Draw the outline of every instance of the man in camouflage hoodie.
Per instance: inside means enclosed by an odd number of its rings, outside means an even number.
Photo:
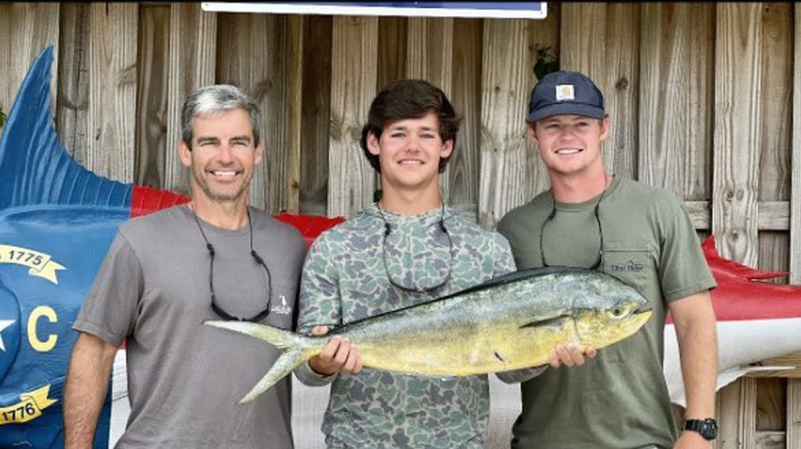
[[[422,80],[399,80],[388,85],[374,98],[360,144],[372,167],[381,175],[382,198],[316,239],[306,258],[301,288],[298,332],[324,334],[326,329],[437,298],[516,270],[508,242],[501,236],[461,217],[456,210],[444,204],[439,191],[439,179],[453,153],[460,119],[442,90]],[[484,448],[490,407],[487,375],[443,378],[412,376],[363,368],[356,346],[336,335],[323,352],[295,370],[296,375],[305,385],[331,385],[331,396],[322,427],[328,448]],[[502,380],[514,381],[511,372]]]

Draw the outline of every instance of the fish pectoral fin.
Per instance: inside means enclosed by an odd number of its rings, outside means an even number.
[[[544,327],[549,327],[560,328],[564,327],[569,317],[564,315],[561,315],[556,317],[540,320],[534,321],[524,324],[519,327],[521,329],[527,328]]]

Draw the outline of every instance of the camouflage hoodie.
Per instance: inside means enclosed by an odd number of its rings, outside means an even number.
[[[415,216],[398,215],[371,205],[343,224],[325,232],[315,240],[306,258],[302,279],[298,325],[298,332],[309,333],[316,324],[339,325],[427,301],[474,285],[515,270],[514,262],[508,243],[500,234],[486,230],[464,219],[452,207],[437,208]],[[484,448],[489,414],[489,389],[487,376],[440,378],[410,376],[365,368],[358,374],[320,377],[305,364],[296,370],[297,377],[306,385],[325,385],[332,382],[331,397],[322,427],[329,448]],[[436,287],[423,292],[412,290]]]

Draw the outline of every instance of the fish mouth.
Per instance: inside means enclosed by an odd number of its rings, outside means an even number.
[[[634,315],[639,315],[647,313],[650,313],[654,310],[651,308],[638,308],[631,313]]]

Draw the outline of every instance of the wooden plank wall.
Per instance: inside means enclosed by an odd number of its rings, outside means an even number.
[[[166,102],[168,107],[160,117],[159,126],[166,134],[163,151],[156,151],[161,156],[156,160],[159,165],[158,173],[162,176],[160,186],[176,192],[189,194],[189,180],[188,171],[182,166],[176,147],[180,138],[181,128],[179,110],[185,97],[195,88],[216,82],[215,68],[217,64],[217,15],[203,13],[194,5],[187,3],[172,3],[169,12],[169,28],[166,30],[169,44],[167,57],[162,66],[167,68]]]
[[[4,67],[3,80],[0,84],[0,107],[5,114],[9,114],[19,86],[27,72],[30,63],[46,45],[51,44],[55,46],[59,41],[59,21],[60,9],[58,4],[2,3],[0,7],[0,46],[3,50],[0,54],[0,67]],[[57,75],[51,80],[51,89],[53,93],[53,104],[55,104],[55,94],[58,83]],[[54,68],[59,62],[57,47],[54,50]]]
[[[481,225],[492,229],[504,213],[548,188],[548,180],[535,148],[526,137],[525,115],[539,47],[556,49],[563,69],[583,71],[593,77],[604,91],[613,126],[603,149],[608,170],[665,188],[682,197],[701,238],[713,232],[722,255],[762,269],[790,272],[775,282],[801,283],[801,25],[801,8],[792,3],[549,3],[546,20],[310,16],[207,13],[196,3],[0,3],[0,66],[7,68],[0,82],[0,108],[7,113],[30,63],[46,45],[54,45],[53,106],[61,139],[77,161],[98,173],[119,180],[188,194],[189,177],[177,156],[176,144],[180,136],[180,104],[194,88],[212,83],[233,83],[249,91],[264,108],[265,162],[257,172],[250,192],[253,204],[270,211],[349,216],[371,202],[380,181],[358,148],[359,134],[373,96],[387,82],[404,77],[427,78],[448,93],[464,119],[457,148],[441,185],[445,199]],[[749,377],[726,387],[717,397],[723,430],[716,448],[801,448],[801,385],[796,372],[773,377]]]

